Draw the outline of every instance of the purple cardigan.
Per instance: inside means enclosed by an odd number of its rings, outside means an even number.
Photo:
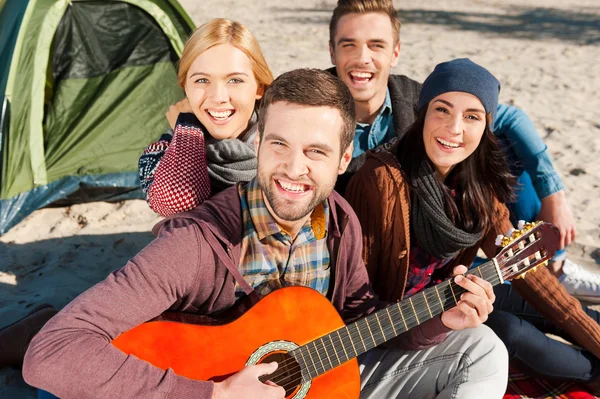
[[[123,267],[79,296],[46,324],[30,344],[24,362],[23,375],[27,383],[48,391],[64,399],[87,397],[202,398],[212,398],[213,382],[192,380],[158,368],[145,361],[127,355],[109,343],[122,333],[171,309],[209,315],[231,307],[235,301],[235,275],[239,263],[242,228],[241,209],[237,188],[233,186],[213,197],[192,211],[175,215],[154,226],[155,239]],[[334,271],[335,284],[330,300],[345,321],[349,322],[369,313],[381,305],[372,290],[362,258],[362,237],[358,220],[346,201],[334,192],[330,197],[330,214],[328,244]],[[416,349],[437,344],[443,340],[447,331],[438,317],[397,337],[397,345],[407,349]],[[246,284],[247,291],[252,289]]]

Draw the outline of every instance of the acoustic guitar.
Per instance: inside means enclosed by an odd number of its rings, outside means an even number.
[[[113,345],[122,350],[165,370],[171,368],[175,373],[192,379],[222,381],[246,366],[275,361],[280,365],[273,374],[260,377],[263,382],[270,380],[286,389],[286,398],[340,398],[357,399],[360,394],[360,377],[356,357],[456,305],[465,290],[450,279],[427,289],[407,299],[384,308],[346,326],[338,313],[325,296],[307,287],[289,287],[276,290],[263,298],[235,319],[224,322],[197,316],[174,315],[173,321],[150,321],[127,331],[112,341]],[[520,276],[548,261],[558,248],[559,234],[557,227],[546,223],[527,223],[523,228],[502,239],[503,249],[491,260],[468,271],[495,285]]]

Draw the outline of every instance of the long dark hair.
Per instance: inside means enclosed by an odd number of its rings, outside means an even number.
[[[474,233],[484,231],[490,227],[495,218],[494,198],[503,203],[509,203],[513,198],[513,187],[516,182],[515,178],[510,172],[504,154],[499,147],[496,138],[490,130],[491,115],[487,114],[487,123],[480,143],[472,154],[454,167],[445,180],[454,186],[457,195],[452,195],[452,189],[439,180],[440,186],[444,195],[445,211],[448,216],[458,228],[470,233]],[[418,176],[420,163],[426,161],[435,169],[426,153],[424,144],[423,131],[427,107],[423,108],[414,123],[400,140],[396,154],[407,181],[411,185],[411,189],[417,189],[413,183]]]

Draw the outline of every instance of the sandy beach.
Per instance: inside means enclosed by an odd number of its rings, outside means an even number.
[[[567,5],[557,0],[536,1],[458,0],[451,2],[422,0],[417,2],[396,2],[402,20],[401,37],[402,46],[399,65],[394,71],[422,81],[437,63],[459,57],[468,57],[486,67],[502,81],[500,101],[523,108],[534,122],[539,133],[548,146],[566,187],[566,193],[577,223],[577,239],[568,249],[569,258],[600,273],[600,156],[600,65],[600,7],[597,0],[573,0]],[[102,279],[111,271],[122,266],[152,239],[151,228],[161,218],[150,210],[144,201],[134,200],[116,203],[101,202],[38,210],[0,238],[0,327],[10,324],[40,303],[49,303],[60,308],[86,289]],[[198,26],[216,16],[242,21],[256,36],[275,75],[297,67],[327,68],[331,65],[328,49],[328,23],[336,1],[306,0],[300,3],[290,0],[243,1],[239,0],[179,0]],[[25,384],[18,370],[0,369],[0,398],[36,398],[36,391]]]

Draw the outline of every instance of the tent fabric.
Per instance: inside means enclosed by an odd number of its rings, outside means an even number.
[[[20,26],[28,4],[27,0],[7,2],[4,0],[0,9],[0,54],[3,54],[0,58],[0,104],[3,104],[5,90],[7,85],[8,73]]]
[[[170,45],[169,41],[160,28],[149,15],[142,10],[125,3],[114,2],[99,7],[93,3],[83,3],[67,9],[54,35],[52,67],[53,82],[67,79],[88,78],[107,74],[116,69],[131,66],[151,65],[160,62],[176,62],[177,58]]]
[[[0,78],[7,82],[3,94],[6,99],[0,121],[0,143],[2,167],[0,171],[0,235],[34,210],[60,200],[71,199],[103,200],[141,197],[137,175],[137,161],[143,149],[169,127],[163,115],[168,106],[182,98],[184,93],[177,87],[176,65],[185,41],[193,28],[192,22],[175,0],[30,0],[25,11],[13,5],[22,0],[7,0],[0,14],[0,21],[12,21],[6,13],[10,8],[13,15],[21,15],[20,20],[12,18],[13,25],[20,24],[17,36],[14,27],[0,30],[0,45],[12,42],[12,60],[9,68],[0,64]],[[77,190],[90,190],[86,195],[73,195]],[[110,190],[90,189],[107,186]]]

